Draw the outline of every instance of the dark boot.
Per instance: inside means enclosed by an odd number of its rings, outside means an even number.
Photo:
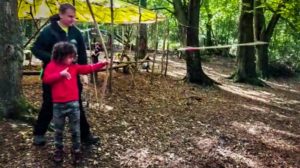
[[[94,136],[90,134],[89,134],[86,136],[81,138],[81,142],[86,145],[93,145],[101,143],[100,142],[100,138],[96,136]]]
[[[46,143],[46,139],[44,135],[35,135],[33,139],[33,145],[38,146],[44,146]]]

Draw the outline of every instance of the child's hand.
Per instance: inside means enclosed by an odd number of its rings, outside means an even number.
[[[103,63],[108,66],[110,65],[110,62],[108,61],[104,61]]]
[[[103,61],[98,62],[98,64],[103,64],[107,66],[109,66],[110,62],[105,60]]]
[[[68,79],[69,81],[71,79],[71,75],[70,74],[68,71],[69,68],[68,68],[64,69],[64,70],[60,72],[60,75]]]

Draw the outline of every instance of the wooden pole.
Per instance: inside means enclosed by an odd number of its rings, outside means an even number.
[[[152,69],[151,75],[150,84],[153,84],[154,72],[155,64],[155,60],[158,48],[158,24],[157,22],[158,16],[156,12],[155,26],[156,30],[155,34],[156,32],[155,43],[155,51],[153,56]]]
[[[102,34],[100,30],[97,22],[94,15],[91,5],[89,0],[86,0],[88,7],[92,16],[92,17],[96,31],[99,36],[100,36],[101,42],[105,52],[106,59],[108,62],[108,54]],[[108,75],[107,75],[106,76],[103,83],[101,90],[102,90],[102,95],[100,99],[100,101],[97,96],[97,91],[96,84],[94,84],[96,95],[96,98],[97,100],[100,104],[99,108],[100,107],[102,107],[105,94],[106,86],[107,88]],[[109,74],[108,73],[108,72],[110,68],[107,68],[106,70],[106,74]]]
[[[36,11],[36,0],[33,0],[33,5],[35,13]]]
[[[167,71],[168,61],[169,47],[169,39],[168,41],[170,30],[169,22],[167,19],[167,31],[166,40],[167,46],[167,50],[166,55],[164,50],[164,57],[166,57],[166,61],[165,70],[164,76],[166,76]]]
[[[137,29],[136,44],[136,51],[135,60],[137,63],[137,61],[139,57],[140,51],[139,53],[140,49],[140,35],[141,19],[141,0],[139,0],[139,7],[138,5],[139,13],[139,17]],[[135,65],[137,69],[138,65],[137,67],[138,64],[136,63]]]
[[[166,35],[164,36],[163,43],[163,52],[161,60],[161,74],[163,74],[164,68],[164,61],[166,53],[165,54],[166,43],[169,33],[169,25],[167,20],[166,24],[167,23]]]
[[[110,23],[111,27],[111,45],[110,50],[111,48],[111,54],[110,63],[111,65],[113,64],[114,48],[114,44],[113,46],[114,42],[114,12],[113,8],[114,10],[113,0],[110,0],[110,4],[111,18],[111,25]],[[109,72],[110,76],[109,74],[109,92],[112,93],[112,69],[110,69]]]
[[[96,31],[97,35],[100,37],[101,43],[102,43],[106,58],[107,56],[108,58],[108,53],[107,48],[105,44],[105,42],[102,34],[99,28],[98,24],[95,19],[94,13],[93,13],[91,5],[89,0],[86,0],[86,1],[88,5],[88,7],[92,16],[92,17]]]
[[[164,76],[167,76],[168,63],[169,57],[169,42],[167,42],[167,47],[166,60],[166,64],[165,69]]]
[[[122,27],[122,45],[123,43],[122,47],[123,52],[124,51],[126,47],[125,44],[125,34],[124,25],[122,25],[121,29]]]

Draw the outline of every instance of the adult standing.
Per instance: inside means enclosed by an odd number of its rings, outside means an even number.
[[[51,53],[54,45],[58,42],[63,41],[68,41],[72,43],[76,46],[78,55],[77,59],[77,63],[82,65],[87,64],[87,59],[86,48],[83,39],[82,35],[78,28],[74,26],[75,20],[76,20],[75,16],[76,11],[75,7],[70,4],[66,3],[60,5],[59,10],[59,14],[51,17],[50,21],[51,23],[44,28],[40,33],[32,47],[32,53],[39,59],[43,62],[43,70],[50,61],[51,57]],[[43,96],[43,100],[41,109],[39,113],[38,118],[34,126],[33,133],[34,137],[33,142],[34,145],[43,146],[46,142],[45,134],[52,119],[53,113],[53,107],[51,95],[51,89],[49,85],[42,83]],[[88,144],[95,144],[99,142],[99,138],[91,135],[89,124],[86,119],[85,112],[82,105],[81,94],[83,86],[78,77],[79,96],[80,112],[80,120],[81,142]],[[83,76],[84,83],[88,83],[87,76]]]

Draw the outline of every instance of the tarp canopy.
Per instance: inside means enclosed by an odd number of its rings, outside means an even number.
[[[18,17],[21,19],[46,19],[53,15],[57,13],[58,11],[59,4],[66,3],[73,4],[76,8],[76,17],[79,22],[93,22],[92,17],[87,4],[86,0],[18,0]],[[114,23],[119,24],[131,24],[139,22],[139,7],[128,3],[117,0],[114,0],[113,6],[114,14]],[[110,0],[90,0],[93,11],[97,22],[100,23],[111,23]],[[145,9],[141,8],[141,23],[151,23],[155,22],[156,18],[156,13],[152,11]],[[160,21],[164,20],[164,17],[159,14],[157,20]]]

